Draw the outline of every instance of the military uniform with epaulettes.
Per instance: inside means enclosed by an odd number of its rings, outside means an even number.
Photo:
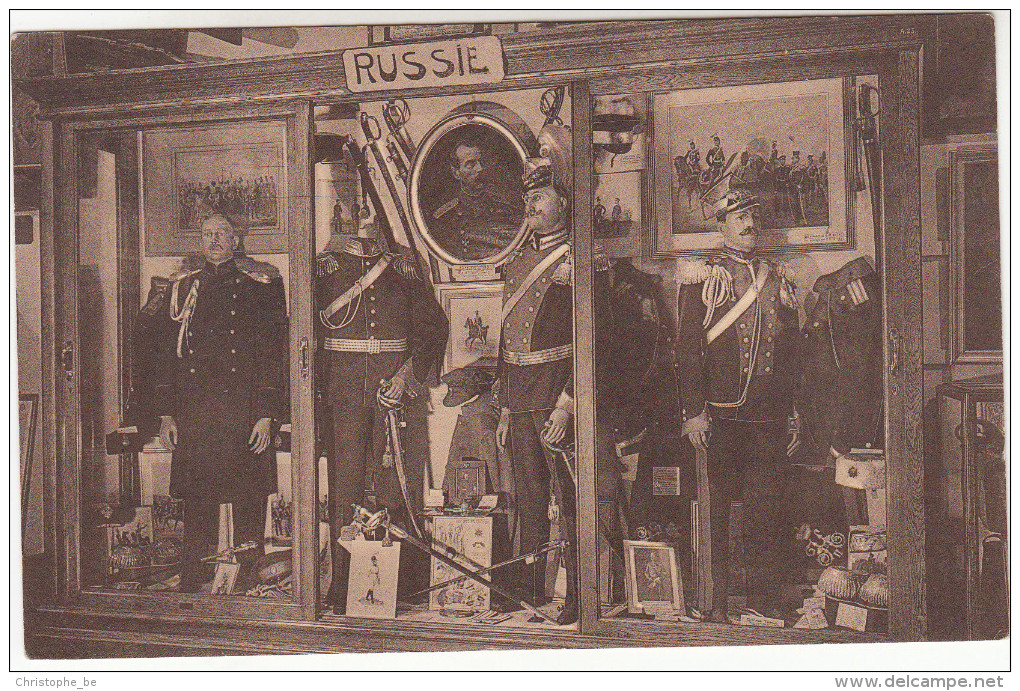
[[[185,500],[184,568],[181,585],[198,578],[198,561],[217,537],[219,503],[233,504],[235,545],[254,540],[262,548],[266,496],[276,491],[275,451],[272,445],[259,455],[252,452],[248,442],[256,422],[263,418],[282,419],[287,416],[287,313],[282,278],[275,266],[240,256],[217,265],[208,262],[181,270],[169,280],[155,285],[142,312],[154,327],[145,332],[151,340],[138,349],[159,364],[150,368],[155,383],[151,408],[153,415],[174,417],[179,435],[172,457],[170,495]]]

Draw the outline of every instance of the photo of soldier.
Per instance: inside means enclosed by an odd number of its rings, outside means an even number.
[[[514,148],[493,130],[477,124],[466,124],[447,133],[434,148],[423,167],[422,190],[419,195],[431,238],[447,253],[461,261],[478,261],[494,256],[510,245],[516,235],[523,217],[523,211],[518,184],[511,181],[519,178],[522,164]]]

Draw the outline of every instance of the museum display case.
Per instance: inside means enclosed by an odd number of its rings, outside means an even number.
[[[42,593],[25,614],[29,655],[182,654],[202,650],[239,653],[848,642],[926,638],[921,389],[919,179],[920,68],[925,16],[875,17],[758,18],[463,27],[449,35],[379,32],[344,50],[18,79],[41,109],[42,394],[39,401],[45,563]],[[731,557],[735,623],[711,618],[712,552],[748,553],[748,500],[727,505],[728,536],[712,540],[706,473],[681,429],[690,374],[676,302],[688,267],[718,251],[705,194],[735,172],[761,200],[765,258],[790,266],[789,308],[800,326],[826,304],[830,321],[841,299],[866,306],[870,438],[841,447],[820,431],[790,463],[798,498],[782,590],[788,617],[736,610],[752,565]],[[190,593],[178,581],[189,521],[175,470],[163,416],[186,416],[199,398],[217,422],[250,428],[260,470],[217,469],[255,495],[255,509],[226,487],[205,502],[231,501],[205,516],[206,579]],[[204,317],[188,289],[220,280],[203,239],[211,215],[241,229],[234,276],[247,310],[200,333]],[[365,368],[361,406],[371,418],[355,423],[336,354],[370,364],[381,353],[394,355],[382,392],[398,367],[416,396],[389,407]],[[815,589],[838,569],[853,570],[855,547],[882,562],[866,601]],[[277,406],[235,419],[195,391],[239,399],[251,386],[275,389]],[[353,502],[336,468],[371,446],[380,465]],[[883,471],[880,481],[836,483],[853,463]],[[345,300],[351,282],[331,284],[350,260],[361,277],[390,257]],[[149,328],[165,329],[160,366],[148,365]],[[385,331],[421,321],[438,309],[428,334]],[[178,393],[170,414],[165,379],[172,369]],[[394,285],[424,298],[386,298]],[[257,426],[270,419],[262,450]],[[337,568],[350,575],[337,591]]]

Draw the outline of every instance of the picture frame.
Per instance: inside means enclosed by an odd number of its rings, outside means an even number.
[[[23,524],[27,517],[29,496],[35,449],[35,442],[38,424],[40,395],[35,393],[30,394],[22,393],[19,396],[19,409],[20,477],[21,513]]]
[[[614,258],[640,257],[642,252],[643,219],[642,208],[642,190],[643,172],[639,170],[628,172],[616,172],[597,175],[595,180],[596,186],[593,202],[593,215],[592,224],[594,240],[604,249],[609,257]]]
[[[952,301],[951,360],[954,364],[974,363],[995,364],[1002,362],[1003,353],[998,162],[997,146],[993,144],[961,148],[950,151],[949,166],[951,181],[950,210],[949,264]]]
[[[701,207],[700,197],[720,179],[724,171],[734,174],[729,184],[747,189],[759,197],[762,250],[769,251],[854,249],[856,243],[854,224],[854,185],[857,175],[854,135],[851,120],[853,78],[841,78],[676,91],[653,95],[652,122],[654,152],[651,160],[654,200],[650,237],[652,257],[714,254],[723,244],[715,219]]]
[[[154,129],[143,133],[143,229],[146,257],[180,256],[201,251],[201,220],[213,213],[226,214],[243,235],[243,248],[248,255],[287,252],[288,192],[286,125],[282,122],[269,121],[257,123],[233,123],[181,129]]]
[[[449,319],[450,329],[443,373],[466,366],[483,357],[497,358],[501,333],[504,283],[500,281],[492,283],[482,282],[440,285],[438,299]]]
[[[346,616],[382,619],[393,619],[396,615],[396,609],[398,570],[401,543],[397,540],[388,545],[382,541],[356,540],[350,541],[339,541],[335,543],[351,552],[346,605]]]
[[[492,566],[493,532],[492,518],[488,516],[433,516],[431,520],[431,539],[434,546],[440,550],[457,552],[454,560],[474,572]],[[429,592],[429,610],[487,611],[490,607],[491,595],[489,588],[469,578],[456,580],[462,574],[433,556],[431,561],[430,586],[445,585]]]
[[[452,266],[479,264],[497,266],[522,244],[524,234],[523,173],[529,151],[518,134],[499,118],[484,112],[472,111],[452,114],[438,122],[420,142],[412,167],[409,184],[409,199],[415,230],[433,256]],[[471,156],[480,162],[470,174],[465,167],[452,165],[451,160],[466,160]],[[471,189],[480,211],[474,210],[460,199]],[[484,227],[478,225],[484,217]]]
[[[666,543],[646,541],[623,540],[624,550],[628,612],[634,614],[645,614],[685,612],[682,578],[677,566],[675,549]]]
[[[216,567],[211,585],[211,595],[229,595],[233,594],[236,584],[240,568],[240,564],[236,562],[231,563],[218,563]]]

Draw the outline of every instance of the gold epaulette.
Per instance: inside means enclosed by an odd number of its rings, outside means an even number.
[[[409,280],[413,280],[417,281],[421,279],[416,265],[412,258],[402,254],[397,254],[393,259],[390,264],[392,268]]]
[[[281,277],[279,269],[275,266],[267,262],[256,261],[245,255],[243,255],[235,258],[235,263],[239,271],[240,271],[258,282],[268,284],[273,280]]]
[[[704,259],[696,259],[687,261],[682,260],[678,261],[675,273],[676,281],[677,285],[687,285],[701,283],[709,279],[712,274],[712,269]]]
[[[181,280],[197,273],[201,271],[201,268],[197,268],[187,269],[183,267],[170,276],[169,283],[175,283]]]
[[[339,264],[334,254],[330,252],[326,252],[316,256],[316,273],[317,277],[325,277],[339,270]]]
[[[607,271],[611,269],[610,259],[608,255],[600,244],[596,243],[593,247],[593,256],[592,254],[593,267],[595,271]]]
[[[796,286],[795,275],[793,271],[785,261],[779,260],[777,259],[772,261],[776,275],[782,279],[788,282],[795,287]]]

